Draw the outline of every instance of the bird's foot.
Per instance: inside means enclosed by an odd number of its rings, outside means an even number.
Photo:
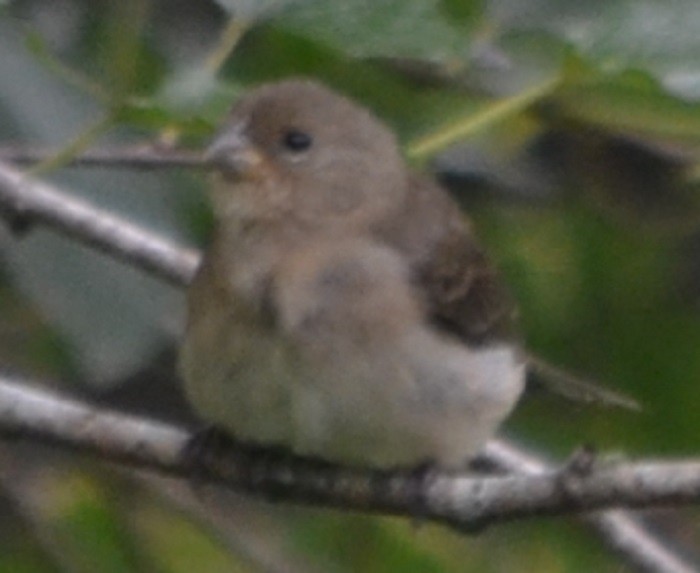
[[[591,444],[585,444],[576,448],[564,465],[561,470],[562,475],[574,477],[584,477],[590,474],[594,470],[598,460],[597,449]]]

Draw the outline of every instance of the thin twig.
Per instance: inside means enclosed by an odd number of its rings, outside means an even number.
[[[29,179],[23,179],[15,169],[0,165],[0,210],[23,212],[23,203],[31,203],[32,209],[25,210],[24,214],[46,224],[83,242],[101,249],[106,253],[177,284],[183,285],[187,283],[197,265],[197,257],[194,252],[181,249],[175,245],[120,218],[110,215],[109,233],[103,233],[101,223],[105,212],[81,202],[80,207],[81,216],[76,220],[70,207],[74,200],[52,186]],[[612,511],[589,518],[605,540],[629,561],[643,571],[667,573],[691,573],[698,570],[683,562],[676,554],[647,531],[630,514],[620,511]],[[518,471],[546,471],[542,463],[512,451],[510,460],[504,451],[494,451],[491,447],[490,454],[497,463],[508,463]],[[157,238],[158,249],[144,249],[150,255],[132,258],[131,254],[139,241],[147,245]],[[165,437],[181,445],[186,438],[181,432],[173,435],[171,427]],[[521,457],[513,459],[516,454]]]
[[[80,167],[121,168],[144,170],[175,168],[206,168],[207,165],[198,151],[178,149],[163,149],[158,147],[138,145],[133,146],[106,147],[87,150],[72,157],[65,162],[64,166]],[[17,145],[5,145],[0,147],[0,161],[25,165],[31,165],[42,162],[55,155],[57,149],[51,149]]]

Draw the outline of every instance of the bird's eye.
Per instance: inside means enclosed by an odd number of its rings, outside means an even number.
[[[284,134],[282,141],[283,145],[288,149],[295,152],[299,152],[304,151],[311,147],[314,139],[308,133],[296,130],[290,130]]]

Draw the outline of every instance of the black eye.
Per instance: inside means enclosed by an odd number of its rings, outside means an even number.
[[[284,134],[282,141],[283,145],[288,149],[295,152],[298,152],[306,150],[313,144],[313,138],[307,133],[296,130],[290,130]]]

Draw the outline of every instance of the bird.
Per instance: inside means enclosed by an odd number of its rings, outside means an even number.
[[[430,464],[446,470],[461,470],[474,458],[515,407],[523,390],[526,364],[517,327],[517,308],[499,273],[476,238],[471,222],[441,186],[408,166],[394,132],[369,109],[311,78],[293,77],[253,87],[236,101],[205,154],[215,171],[210,193],[215,224],[211,239],[187,295],[187,323],[178,361],[186,395],[200,419],[243,443],[282,448],[296,454],[345,465],[380,469],[411,468]]]

